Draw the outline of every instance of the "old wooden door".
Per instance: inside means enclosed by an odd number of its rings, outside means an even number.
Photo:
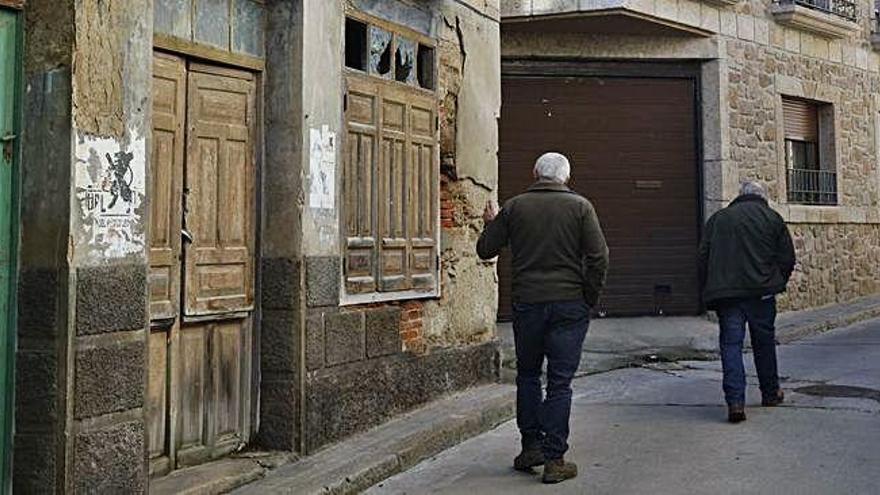
[[[16,101],[19,59],[19,12],[0,7],[0,493],[11,493],[9,470],[11,454],[11,435],[14,383],[12,379],[14,352],[14,333],[12,324],[12,285],[15,262],[14,221],[13,183],[17,140]]]
[[[255,78],[252,73],[190,62],[172,55],[156,53],[154,57],[150,269],[152,330],[150,340],[149,414],[149,447],[152,473],[163,473],[180,466],[191,465],[226,454],[246,443],[249,434],[251,319],[254,289],[254,206]]]

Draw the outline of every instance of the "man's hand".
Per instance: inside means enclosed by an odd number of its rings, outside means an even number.
[[[488,224],[494,220],[497,216],[499,212],[499,208],[496,202],[492,200],[488,200],[486,204],[483,214],[483,218],[484,222]]]

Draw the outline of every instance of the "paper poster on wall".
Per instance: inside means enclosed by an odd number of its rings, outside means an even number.
[[[84,134],[79,136],[76,145],[76,195],[80,205],[81,222],[88,244],[106,258],[116,258],[142,252],[144,248],[144,234],[141,215],[145,191],[145,142],[141,139],[126,146],[114,139],[99,137]]]
[[[320,129],[310,128],[310,180],[309,207],[317,209],[327,209],[331,210],[335,208],[335,179],[336,157],[336,134],[325,125]]]

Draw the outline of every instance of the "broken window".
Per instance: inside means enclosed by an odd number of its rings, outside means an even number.
[[[423,44],[418,44],[418,60],[417,64],[418,74],[418,83],[420,87],[431,90],[435,89],[435,76],[434,78],[435,64],[434,60],[435,58],[435,52],[434,48]]]
[[[365,71],[367,67],[367,24],[347,17],[345,29],[345,65],[350,68]]]
[[[392,65],[392,33],[375,26],[370,26],[370,72],[385,77],[390,77]]]
[[[395,80],[410,84],[415,84],[416,80],[416,43],[409,39],[397,36],[397,47],[395,59]]]

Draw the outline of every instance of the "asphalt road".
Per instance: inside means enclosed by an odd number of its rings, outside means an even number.
[[[369,494],[532,494],[536,493],[585,494],[880,494],[880,320],[873,320],[779,347],[780,373],[788,401],[780,408],[762,408],[753,369],[749,368],[749,390],[748,421],[737,425],[728,424],[722,398],[720,361],[665,363],[649,368],[629,368],[576,379],[569,458],[580,465],[580,477],[558,485],[547,486],[540,484],[540,468],[532,475],[514,472],[510,466],[518,446],[518,433],[512,421],[492,431],[469,440],[369,490]]]

